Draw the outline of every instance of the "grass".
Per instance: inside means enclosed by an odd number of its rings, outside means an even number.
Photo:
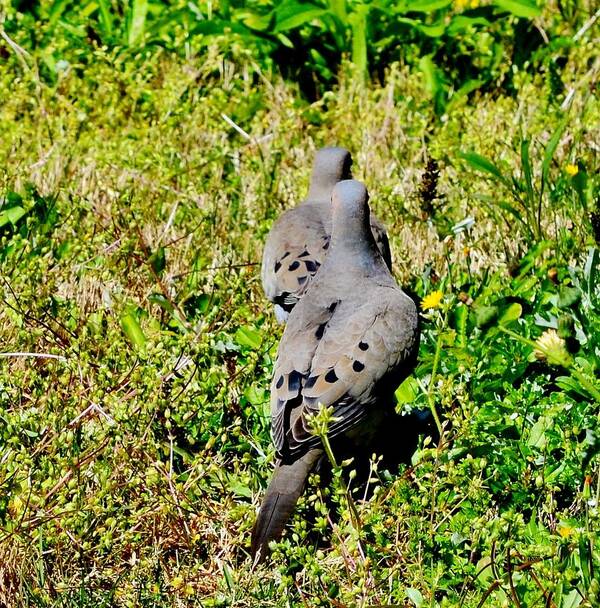
[[[0,225],[0,485],[0,602],[8,606],[512,606],[592,607],[598,600],[600,478],[598,468],[598,255],[589,216],[596,206],[598,162],[595,126],[600,120],[598,101],[588,93],[600,70],[592,44],[584,41],[568,55],[561,77],[574,96],[554,96],[542,74],[515,78],[516,91],[463,98],[439,121],[419,75],[400,65],[390,66],[385,83],[365,88],[344,68],[338,87],[313,104],[303,101],[296,86],[265,72],[242,52],[225,60],[216,49],[182,60],[159,50],[128,59],[116,52],[99,50],[87,67],[71,65],[50,85],[31,58],[11,55],[0,67],[0,193],[12,214]],[[389,229],[397,279],[421,297],[441,290],[441,306],[425,310],[420,365],[398,394],[405,407],[433,406],[444,421],[441,442],[421,445],[410,466],[386,473],[373,464],[371,500],[354,497],[361,522],[359,535],[341,486],[309,489],[271,567],[252,571],[248,560],[249,532],[274,458],[269,438],[268,385],[280,330],[264,300],[257,277],[262,243],[273,219],[305,194],[314,149],[334,142],[353,151],[356,176],[367,183],[375,211]],[[513,217],[519,201],[462,159],[467,150],[488,158],[507,175],[522,176],[522,141],[528,140],[534,183],[538,184],[545,150],[560,121],[566,122],[548,168],[548,187],[539,198],[539,238]],[[542,333],[555,326],[569,351],[558,363],[533,347]],[[334,522],[325,509],[326,493],[340,505]]]

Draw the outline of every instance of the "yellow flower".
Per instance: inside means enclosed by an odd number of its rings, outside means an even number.
[[[480,0],[455,0],[454,4],[457,10],[463,10],[466,8],[477,8],[480,4]]]
[[[184,594],[189,597],[190,595],[191,597],[194,593],[194,589],[191,583],[187,583],[185,586],[184,590]]]
[[[565,539],[572,535],[575,529],[570,526],[566,525],[560,525],[558,528],[558,532],[560,536],[564,539]]]
[[[178,589],[180,588],[184,585],[184,581],[183,577],[179,576],[175,576],[171,581],[170,584],[174,589]]]
[[[537,339],[536,343],[537,347],[534,352],[536,358],[540,360],[545,360],[552,365],[560,365],[567,368],[571,362],[571,357],[567,349],[565,340],[560,337],[555,329],[548,329]]]
[[[426,295],[421,302],[421,306],[422,310],[432,309],[440,307],[443,297],[443,292],[438,290]]]
[[[566,173],[570,176],[572,177],[576,175],[579,171],[579,169],[577,165],[571,164],[567,164],[565,168]]]

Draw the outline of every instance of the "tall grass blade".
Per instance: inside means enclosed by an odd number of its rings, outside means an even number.
[[[510,188],[511,186],[510,182],[504,175],[496,165],[486,158],[474,152],[460,152],[459,156],[469,164],[474,169],[481,172],[486,173],[497,179]]]
[[[146,17],[148,8],[148,4],[147,0],[133,0],[131,7],[127,40],[129,46],[134,46],[139,43],[144,34]]]
[[[100,19],[99,19],[103,34],[104,40],[112,38],[113,34],[112,19],[110,8],[110,2],[107,0],[98,0],[99,9],[100,15]]]
[[[332,13],[344,26],[347,22],[347,13],[346,0],[328,0],[329,8]]]
[[[369,10],[369,5],[360,5],[355,12],[351,15],[350,20],[352,28],[352,61],[356,67],[361,76],[365,75],[367,71],[367,18]]]
[[[545,148],[542,166],[542,177],[543,183],[546,183],[550,166],[555,152],[567,124],[567,118],[564,118],[554,132]]]

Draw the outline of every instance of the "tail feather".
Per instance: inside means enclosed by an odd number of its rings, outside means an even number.
[[[279,539],[286,524],[294,509],[298,499],[304,488],[307,478],[322,454],[321,450],[312,450],[291,464],[278,463],[265,495],[256,521],[252,531],[251,554],[254,560],[258,554],[258,562],[263,561],[269,554],[268,542]]]

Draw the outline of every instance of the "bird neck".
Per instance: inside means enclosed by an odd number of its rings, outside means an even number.
[[[321,202],[329,204],[331,200],[332,189],[339,180],[335,177],[327,175],[318,175],[312,177],[306,201],[317,202]]]
[[[371,230],[369,214],[365,213],[347,217],[341,222],[336,222],[333,229],[329,254],[327,260],[330,256],[335,260],[343,260],[345,264],[371,272],[386,269],[385,264],[376,244]]]

